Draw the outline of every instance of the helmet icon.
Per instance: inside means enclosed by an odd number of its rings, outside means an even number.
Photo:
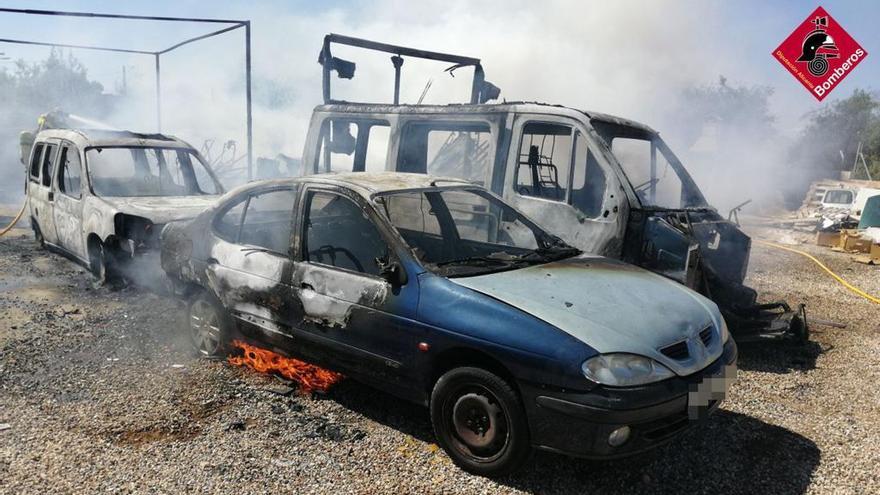
[[[838,49],[835,44],[833,39],[826,31],[828,23],[827,16],[817,17],[811,22],[817,27],[807,35],[802,44],[802,53],[796,61],[806,63],[809,72],[816,77],[824,75],[828,69],[828,64],[827,59],[839,57],[837,53]]]

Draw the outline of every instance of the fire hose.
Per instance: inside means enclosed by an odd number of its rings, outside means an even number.
[[[20,210],[16,216],[9,225],[0,230],[0,236],[4,235],[14,227],[21,218],[25,212],[28,201],[26,198]]]
[[[880,298],[873,296],[854,286],[835,273],[818,259],[804,251],[781,245],[756,239],[755,241],[759,244],[795,253],[803,256],[809,259],[815,263],[826,272],[847,289],[873,303],[880,304]]]

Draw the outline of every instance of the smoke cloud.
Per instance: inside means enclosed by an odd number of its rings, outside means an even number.
[[[705,2],[638,2],[591,3],[558,1],[462,2],[434,1],[402,3],[390,0],[376,4],[320,9],[302,4],[302,9],[227,5],[210,13],[217,17],[251,19],[253,30],[254,156],[301,155],[312,108],[321,102],[321,72],[316,60],[324,34],[332,32],[481,58],[489,80],[501,87],[504,100],[539,101],[610,113],[642,121],[659,130],[682,159],[712,203],[722,209],[757,195],[773,199],[777,191],[772,179],[786,143],[784,136],[758,142],[747,129],[744,135],[720,134],[714,150],[694,146],[693,129],[682,124],[681,100],[684,89],[711,83],[731,68],[717,56],[730,40],[717,40],[717,25],[723,21],[717,4]],[[179,136],[198,148],[213,139],[215,155],[222,144],[234,139],[239,155],[245,152],[243,32],[238,31],[184,47],[162,57],[163,131]],[[106,57],[92,53],[74,52],[101,80],[108,92],[120,92],[118,67],[128,66],[125,93],[112,113],[100,119],[115,127],[152,132],[156,126],[155,89],[151,57]],[[104,22],[99,29],[82,30],[85,21],[64,21],[65,30],[53,32],[51,39],[82,43],[164,46],[204,29],[177,30],[175,26],[135,23],[135,27],[123,29],[119,23]],[[422,63],[408,59],[403,66],[403,102],[415,102],[428,81],[433,81],[425,102],[464,101],[468,95],[469,69],[451,79],[444,64]],[[333,80],[335,97],[365,101],[391,101],[392,73],[388,56],[369,56],[340,49],[333,54],[359,62],[354,81]],[[13,143],[0,143],[0,154],[8,164]],[[164,11],[151,13],[166,15],[205,13]],[[49,109],[35,109],[33,118]],[[734,80],[731,84],[753,84]]]

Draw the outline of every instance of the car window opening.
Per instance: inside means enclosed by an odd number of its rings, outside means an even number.
[[[608,145],[622,167],[623,171],[643,206],[673,209],[700,208],[708,208],[707,202],[684,167],[660,136],[644,130],[601,122],[594,120],[593,125]]]
[[[77,199],[81,198],[81,163],[77,150],[65,145],[61,151],[59,162],[60,166],[59,170],[58,185],[59,191],[70,197]]]
[[[179,148],[113,147],[95,147],[86,150],[89,177],[94,193],[99,196],[116,197],[192,196],[217,194],[218,190],[205,166],[191,150]]]
[[[305,234],[303,238],[303,258],[308,261],[372,275],[380,275],[382,263],[388,259],[389,249],[377,228],[360,207],[349,199],[337,194],[321,192],[313,192],[309,194],[305,223]]]
[[[385,121],[357,121],[337,119],[326,119],[322,125],[319,143],[318,163],[317,172],[384,171],[390,139],[390,124]]]
[[[489,125],[484,123],[411,123],[404,128],[398,159],[398,171],[462,178],[484,186],[488,183],[491,173],[493,153],[492,136]]]
[[[447,276],[468,275],[515,268],[551,261],[579,254],[580,251],[565,244],[557,238],[543,231],[522,216],[515,210],[491,195],[467,189],[437,189],[428,191],[388,193],[381,195],[377,200],[388,218],[421,262],[434,272]]]
[[[54,170],[55,160],[57,145],[47,144],[45,153],[44,153],[42,165],[42,185],[47,187],[51,186],[52,178]]]

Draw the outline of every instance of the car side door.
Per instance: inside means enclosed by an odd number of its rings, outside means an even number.
[[[235,198],[220,209],[212,222],[206,268],[209,283],[244,335],[278,347],[288,348],[293,334],[289,325],[290,313],[299,311],[291,306],[295,298],[291,286],[293,263],[290,253],[293,217],[298,191],[295,186],[282,186],[254,190]]]
[[[520,114],[515,118],[506,174],[503,197],[535,221],[570,244],[588,252],[619,257],[622,236],[626,226],[627,211],[618,180],[595,148],[585,128],[573,120],[556,116]]]
[[[39,150],[40,158],[36,163],[38,176],[34,177],[32,167],[31,179],[28,185],[29,191],[28,195],[31,202],[31,213],[44,240],[49,244],[57,245],[57,238],[53,211],[54,207],[54,193],[52,189],[53,180],[59,145],[57,140],[51,139],[43,142],[40,150],[35,146],[33,159],[36,159]]]
[[[58,160],[56,179],[52,188],[54,199],[53,215],[58,244],[75,256],[84,260],[88,260],[82,227],[82,219],[83,175],[82,162],[79,150],[71,143],[66,141],[61,143]]]
[[[322,341],[334,354],[334,360],[345,369],[366,379],[378,380],[388,384],[406,386],[405,378],[415,376],[414,361],[420,331],[414,321],[418,300],[418,281],[416,276],[388,277],[386,267],[396,266],[403,270],[394,238],[389,229],[370,205],[358,195],[343,188],[310,185],[305,190],[301,200],[298,234],[299,259],[294,274],[294,280],[304,312],[300,328]]]

